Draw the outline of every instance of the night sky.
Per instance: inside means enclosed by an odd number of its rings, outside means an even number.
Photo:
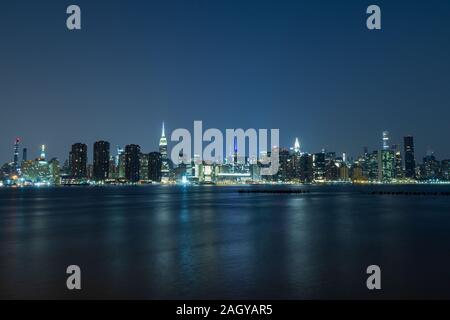
[[[161,125],[164,119],[169,134],[175,128],[192,128],[194,120],[203,120],[204,128],[280,128],[281,146],[290,147],[298,135],[304,151],[317,152],[323,148],[356,156],[366,146],[372,149],[381,148],[381,132],[389,129],[393,143],[402,144],[403,135],[414,134],[416,145],[416,157],[420,160],[429,148],[439,159],[450,158],[449,132],[450,103],[450,2],[442,0],[422,1],[299,1],[228,0],[88,1],[25,1],[17,0],[0,3],[0,163],[12,161],[14,137],[20,137],[30,159],[39,156],[39,144],[46,144],[49,157],[67,158],[71,143],[87,142],[91,162],[93,141],[104,139],[113,147],[137,142],[146,153],[157,149]],[[77,3],[82,9],[82,31],[69,31],[66,27],[66,7]],[[366,7],[377,3],[382,9],[382,31],[369,31],[366,27]]]

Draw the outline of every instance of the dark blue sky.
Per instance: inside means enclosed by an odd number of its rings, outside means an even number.
[[[265,1],[261,0],[67,1],[50,1],[11,1],[0,4],[0,102],[1,112],[0,141],[0,162],[12,161],[13,139],[21,136],[30,158],[38,156],[40,144],[47,144],[48,154],[66,160],[71,143],[87,142],[91,156],[93,142],[101,138],[110,141],[112,146],[138,143],[146,153],[157,148],[162,119],[166,121],[168,131],[181,127],[192,128],[193,120],[202,120],[206,128],[280,128],[281,145],[289,147],[298,135],[305,151],[315,152],[323,148],[355,155],[365,146],[373,149],[381,146],[381,131],[390,130],[393,142],[401,143],[404,134],[415,135],[417,155],[420,159],[429,147],[440,158],[450,158],[449,134],[450,102],[450,2],[442,0],[426,1]],[[66,29],[66,6],[77,3],[82,9],[82,31],[71,32]],[[377,3],[382,9],[382,31],[368,31],[365,25],[366,7]]]

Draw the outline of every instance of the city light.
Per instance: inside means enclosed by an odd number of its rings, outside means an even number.
[[[94,185],[99,186],[131,184],[145,185],[150,184],[218,184],[222,185],[245,184],[331,184],[342,183],[365,184],[409,184],[413,183],[444,184],[450,182],[450,160],[438,161],[432,152],[426,155],[421,164],[416,164],[414,150],[414,141],[412,136],[405,136],[403,151],[395,145],[390,145],[389,133],[383,130],[380,148],[371,152],[365,149],[363,153],[355,158],[350,158],[345,151],[340,157],[335,153],[324,149],[317,153],[301,152],[299,139],[295,138],[293,146],[287,149],[282,147],[273,147],[279,154],[279,169],[274,175],[262,176],[261,171],[266,164],[263,160],[268,156],[268,152],[260,152],[258,157],[235,157],[239,150],[235,138],[233,148],[234,154],[223,162],[219,161],[209,162],[198,158],[188,159],[185,154],[180,153],[177,165],[169,159],[165,125],[163,121],[159,146],[159,152],[144,153],[139,145],[131,144],[122,148],[118,147],[115,155],[110,155],[110,143],[106,141],[98,141],[94,143],[93,154],[93,163],[88,163],[88,146],[83,143],[76,143],[72,145],[68,160],[61,164],[57,158],[47,160],[45,144],[39,147],[39,156],[34,160],[28,160],[25,147],[22,159],[19,163],[19,147],[20,139],[15,140],[13,148],[13,162],[2,165],[0,173],[1,186],[32,186],[36,187],[74,185]]]

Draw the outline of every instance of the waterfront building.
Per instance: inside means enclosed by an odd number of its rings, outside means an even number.
[[[290,155],[289,150],[284,148],[280,148],[279,151],[279,166],[276,180],[281,182],[285,182],[289,180],[289,170],[291,159]]]
[[[118,157],[118,178],[121,179],[125,179],[125,170],[126,161],[125,150],[123,150]]]
[[[139,158],[140,164],[140,180],[147,181],[149,180],[149,154],[147,154],[141,153]]]
[[[93,168],[94,168],[92,164],[87,164],[87,179],[89,180],[93,180],[94,178],[93,176],[94,172]]]
[[[349,170],[348,166],[344,163],[342,163],[339,168],[339,180],[342,181],[349,181]]]
[[[394,168],[394,178],[398,180],[400,180],[404,178],[404,172],[403,170],[401,152],[399,151],[395,151]]]
[[[442,179],[446,181],[450,181],[450,160],[448,159],[441,161],[441,175]]]
[[[404,155],[405,161],[404,165],[405,169],[404,171],[405,175],[406,178],[413,179],[415,178],[415,171],[416,167],[414,151],[414,140],[412,136],[405,136],[404,139]]]
[[[202,162],[199,166],[199,183],[210,184],[215,182],[215,171],[214,164]]]
[[[162,165],[161,164],[162,160],[161,155],[159,152],[151,152],[150,154],[149,152],[148,169],[148,179],[154,182],[160,182],[161,180],[161,169]]]
[[[394,177],[395,157],[394,151],[388,149],[384,149],[379,152],[378,166],[378,181],[383,182],[391,182]]]
[[[105,141],[98,141],[94,143],[93,168],[93,179],[96,181],[103,181],[108,179],[110,166],[109,164],[110,156],[110,146],[109,142]]]
[[[309,183],[313,182],[314,178],[314,176],[313,155],[307,154],[308,153],[303,153],[300,158],[300,181],[304,183]]]
[[[87,179],[87,145],[82,143],[76,143],[72,145],[71,151],[69,157],[70,158],[71,174],[72,178],[77,179]]]
[[[366,175],[364,175],[364,173],[363,169],[360,165],[356,164],[354,164],[351,168],[350,172],[351,180],[356,183],[359,183],[364,182],[368,180]]]
[[[339,168],[337,163],[331,158],[328,158],[330,159],[326,162],[325,169],[325,180],[328,181],[334,181],[338,180],[339,174]]]
[[[375,152],[374,150],[368,157],[368,177],[369,181],[378,181],[379,176],[378,178],[379,167],[378,162],[379,164],[379,153],[376,149]]]
[[[435,180],[440,178],[440,164],[438,160],[437,161],[433,153],[429,153],[428,155],[424,157],[423,161],[423,165],[421,174],[421,178],[425,180]]]
[[[41,155],[34,160],[28,160],[22,162],[21,172],[22,178],[25,183],[32,184],[47,184],[45,185],[55,184],[55,177],[57,180],[57,175],[51,170],[54,169],[54,165],[50,166],[50,165],[45,159],[45,147],[41,147]],[[58,175],[59,173],[59,163],[58,165]],[[43,152],[44,149],[44,154],[42,154]]]
[[[61,172],[60,164],[59,160],[56,158],[52,158],[49,162],[49,167],[51,178],[51,184],[56,185],[58,185],[57,186],[61,184],[61,177],[60,170]]]
[[[134,183],[139,181],[140,177],[140,161],[139,157],[140,153],[140,145],[131,144],[130,145],[126,145],[125,150],[125,177],[129,182],[133,182]]]
[[[108,179],[118,179],[118,168],[116,165],[116,161],[115,156],[110,156],[109,163]]]
[[[325,154],[326,153],[323,152],[319,153],[315,153],[313,156],[313,164],[314,180],[317,182],[324,181],[325,177]]]

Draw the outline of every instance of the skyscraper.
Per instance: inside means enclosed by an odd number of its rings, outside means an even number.
[[[367,176],[370,182],[371,181],[377,181],[379,178],[378,174],[379,168],[379,156],[378,156],[381,151],[379,152],[376,150],[374,151],[368,155],[367,166]]]
[[[395,154],[395,162],[394,173],[394,177],[397,179],[401,179],[405,176],[404,175],[402,164],[402,158],[401,153],[400,151],[396,151]]]
[[[45,161],[46,160],[45,145],[41,145],[41,149],[40,158],[38,158],[42,161]]]
[[[18,138],[15,139],[14,147],[14,151],[13,162],[14,170],[17,170],[19,167],[19,149],[20,139]]]
[[[389,150],[390,149],[389,142],[389,132],[387,131],[383,131],[382,136],[383,134],[382,142],[383,140],[383,148],[381,149],[385,150]]]
[[[140,153],[140,179],[143,180],[149,180],[148,170],[149,168],[149,154]]]
[[[162,133],[159,144],[159,152],[161,155],[161,181],[166,182],[169,180],[169,162],[167,154],[167,140],[165,136],[165,130],[164,121],[162,124]]]
[[[423,159],[423,169],[422,178],[428,180],[432,180],[439,179],[440,177],[440,162],[437,160],[432,152],[429,152]]]
[[[155,182],[160,182],[161,180],[161,166],[162,168],[161,161],[161,154],[158,152],[151,152],[150,154],[149,152],[148,165],[148,179]]]
[[[391,182],[394,177],[395,161],[395,155],[394,151],[390,150],[386,150],[384,149],[377,155],[379,156],[378,163],[378,180],[382,182]]]
[[[293,150],[295,154],[300,154],[300,143],[297,137],[295,140],[295,141]]]
[[[22,161],[27,161],[27,148],[23,148],[22,153]]]
[[[288,167],[288,171],[287,175],[289,180],[293,181],[301,179],[300,178],[300,159],[301,155],[300,148],[300,144],[298,138],[296,138],[294,143],[294,147],[290,149],[294,152],[290,155],[290,159]]]
[[[325,178],[325,154],[326,153],[322,152],[321,153],[317,153],[313,155],[313,164],[314,180],[317,181],[323,181]]]
[[[279,151],[279,168],[276,177],[278,181],[288,181],[289,174],[289,170],[291,158],[290,155],[289,150],[284,148],[280,148]]]
[[[312,182],[314,178],[313,159],[313,155],[312,155],[305,153],[301,155],[300,160],[300,181],[304,182],[305,183],[310,183]]]
[[[140,146],[138,145],[132,144],[130,145],[126,145],[125,150],[125,177],[128,181],[133,182],[138,182],[140,178],[140,158],[139,160],[140,152]]]
[[[110,146],[109,142],[105,141],[98,141],[94,143],[93,176],[94,180],[101,181],[107,179],[109,175],[109,168],[110,150]]]
[[[415,178],[415,169],[416,165],[415,163],[414,148],[414,144],[413,137],[411,136],[405,136],[404,139],[404,147],[405,169],[405,177],[407,178],[411,178],[411,179]]]
[[[51,183],[55,185],[60,185],[61,180],[60,177],[60,164],[57,158],[52,158],[49,162],[49,167],[51,178]]]
[[[450,160],[448,159],[441,161],[441,175],[442,179],[447,180],[445,181],[450,181]]]
[[[85,179],[87,176],[87,145],[82,143],[76,143],[72,145],[72,146],[69,158],[70,158],[70,162],[71,172],[72,177],[76,179]]]

